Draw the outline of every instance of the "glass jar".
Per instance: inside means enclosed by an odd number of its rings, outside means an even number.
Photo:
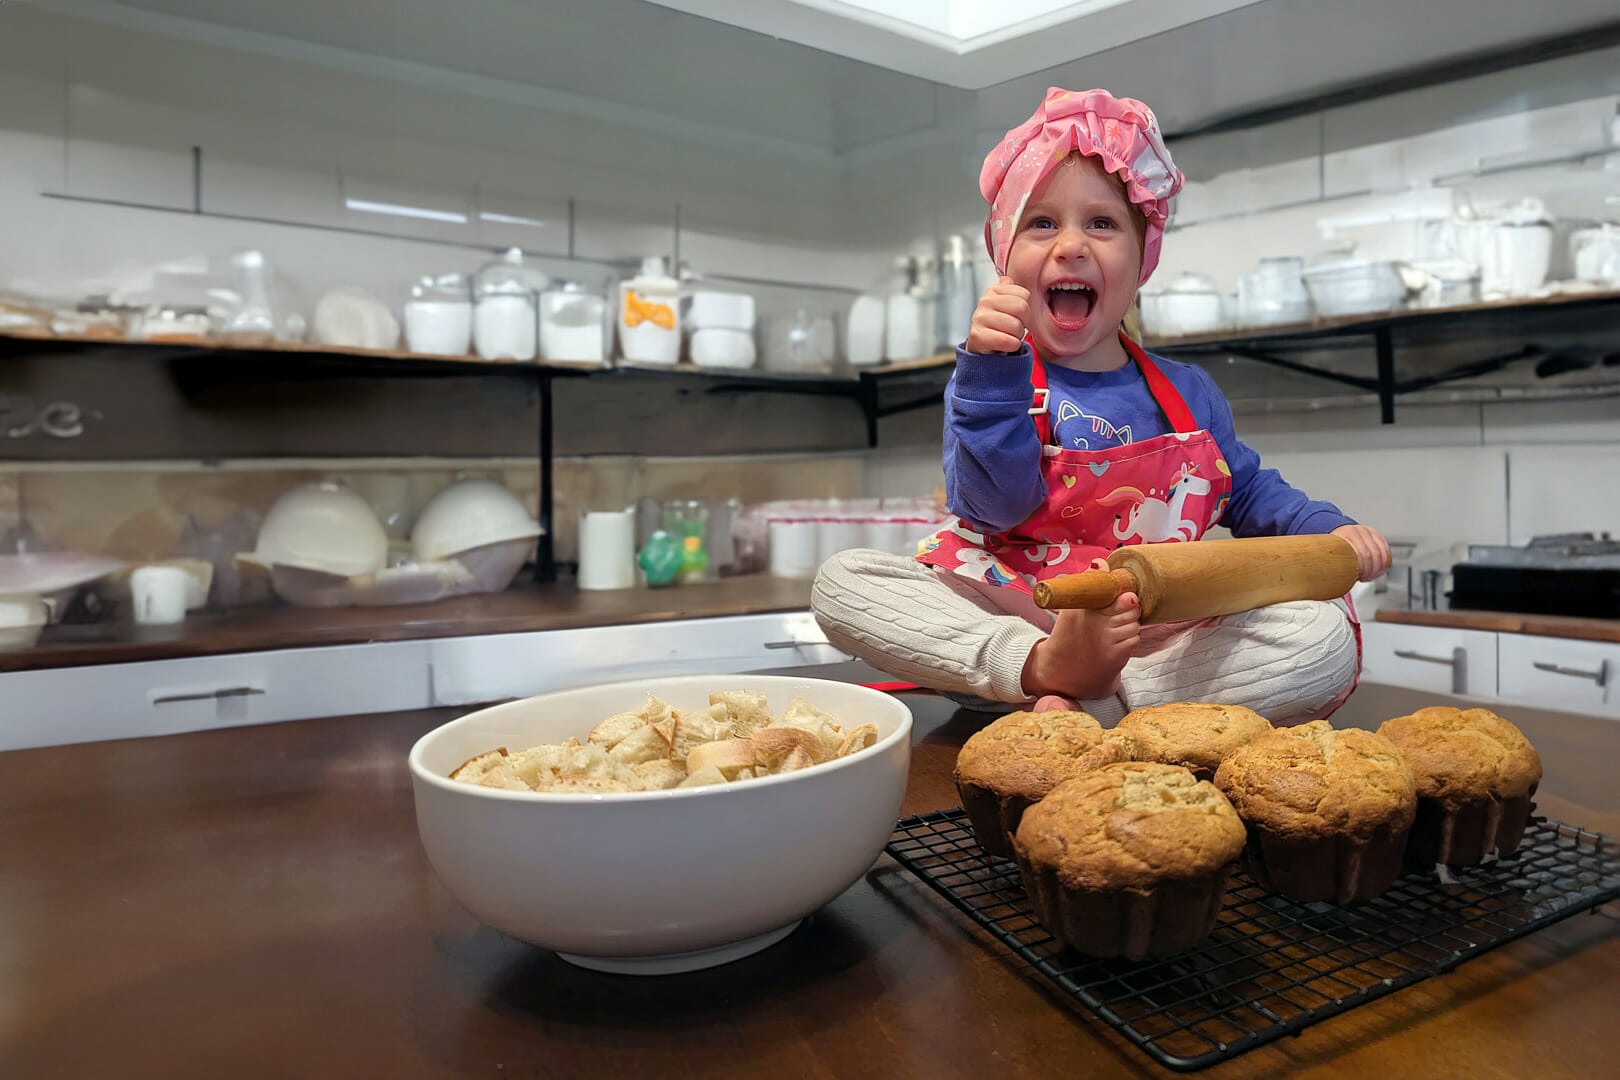
[[[470,283],[464,275],[452,273],[433,277],[424,277],[412,286],[410,300],[405,304],[404,317],[407,346],[414,353],[465,356],[471,347],[473,312]]]
[[[489,360],[533,361],[537,355],[538,337],[538,298],[549,282],[543,273],[524,264],[521,249],[507,250],[499,261],[489,264],[480,270],[475,281],[475,305],[473,323],[473,343],[478,356]]]
[[[604,296],[589,289],[581,282],[565,280],[540,297],[540,353],[547,360],[570,362],[604,362],[607,355],[607,302]]]
[[[707,537],[709,509],[703,502],[692,500],[677,500],[663,503],[661,523],[663,530],[679,540],[682,551],[680,579],[683,583],[699,580],[704,576],[708,566]]]
[[[276,340],[278,324],[275,307],[273,271],[262,251],[248,250],[235,253],[231,259],[239,300],[237,307],[226,321],[221,332],[223,337],[237,344],[268,344]]]

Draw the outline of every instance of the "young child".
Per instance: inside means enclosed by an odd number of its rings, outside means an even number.
[[[1279,723],[1329,714],[1350,694],[1359,668],[1358,632],[1348,603],[1293,603],[1196,623],[1141,627],[1138,597],[1125,593],[1107,610],[1045,612],[1032,602],[1035,581],[1087,569],[1122,544],[1194,541],[1220,523],[1240,537],[1333,532],[1353,545],[1362,581],[1388,569],[1388,546],[1377,532],[1291,487],[1234,434],[1230,406],[1202,368],[1148,356],[1120,327],[1158,260],[1170,199],[1183,183],[1147,106],[1100,91],[1074,92],[1053,88],[1031,120],[1013,129],[985,160],[979,185],[990,206],[985,235],[1000,280],[983,293],[946,392],[944,459],[948,504],[960,521],[921,544],[915,560],[856,550],[829,559],[815,582],[812,607],[832,642],[882,669],[949,693],[1047,708],[1080,706],[1108,723],[1132,708],[1186,699],[1248,705]]]

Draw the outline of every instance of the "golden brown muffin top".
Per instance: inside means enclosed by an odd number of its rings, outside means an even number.
[[[1055,710],[1040,712],[1014,712],[1001,717],[970,737],[959,752],[955,773],[956,782],[970,784],[1004,796],[1040,799],[1063,780],[1109,763],[1130,760],[1133,750],[1128,740],[1112,732],[1104,732],[1096,720],[1084,712]]]
[[[1489,710],[1434,706],[1383,722],[1378,732],[1401,748],[1413,773],[1418,794],[1454,809],[1467,803],[1524,796],[1542,779],[1542,766],[1538,753],[1515,725]]]
[[[1115,729],[1131,738],[1139,760],[1181,765],[1207,776],[1212,775],[1224,758],[1239,747],[1272,730],[1271,724],[1266,718],[1244,706],[1183,702],[1141,708],[1128,713]]]
[[[1064,888],[1095,891],[1151,887],[1165,881],[1194,880],[1211,876],[1238,857],[1245,843],[1245,828],[1231,804],[1209,781],[1199,780],[1183,767],[1152,762],[1129,762],[1109,765],[1061,783],[1023,815],[1014,840],[1018,853],[1038,867],[1054,869]]]
[[[1344,835],[1365,839],[1381,828],[1397,831],[1410,827],[1416,812],[1415,780],[1400,748],[1383,736],[1359,729],[1333,729],[1324,719],[1293,727],[1277,729],[1234,751],[1218,768],[1214,781],[1246,822],[1286,838],[1305,840]]]

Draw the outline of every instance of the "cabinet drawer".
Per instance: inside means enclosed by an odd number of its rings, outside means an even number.
[[[619,626],[444,639],[429,642],[433,705],[465,705],[526,696],[592,684],[676,674],[723,674],[834,663],[848,658],[829,643],[809,612],[792,612]]]
[[[1383,623],[1368,623],[1363,626],[1363,681],[1443,694],[1490,698],[1497,695],[1497,635],[1492,632]]]
[[[422,708],[429,704],[426,642],[396,642],[19,672],[0,674],[0,750],[165,734],[338,715]]]
[[[1620,645],[1517,634],[1502,634],[1499,639],[1499,671],[1500,695],[1503,699],[1540,708],[1620,718]]]

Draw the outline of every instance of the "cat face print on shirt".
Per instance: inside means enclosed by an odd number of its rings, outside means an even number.
[[[1053,410],[1054,442],[1063,448],[1096,451],[1129,445],[1133,440],[1131,426],[1118,427],[1106,418],[1086,412],[1072,401],[1062,400]]]

